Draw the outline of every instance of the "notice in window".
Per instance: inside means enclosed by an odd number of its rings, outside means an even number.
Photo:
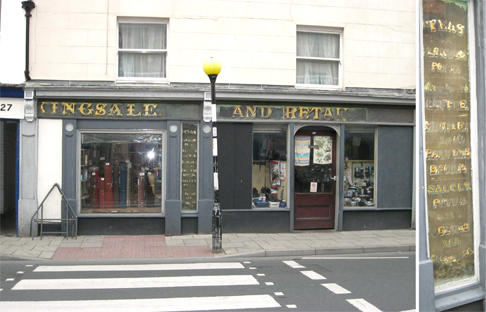
[[[473,220],[473,203],[471,165],[471,118],[470,73],[469,66],[470,58],[468,46],[468,11],[467,2],[455,2],[436,0],[423,0],[424,105],[425,127],[425,138],[428,229],[430,258],[433,262],[435,286],[438,286],[467,279],[475,275]]]

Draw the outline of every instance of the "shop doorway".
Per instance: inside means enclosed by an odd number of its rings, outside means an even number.
[[[4,120],[0,122],[0,147],[1,152],[0,159],[0,198],[1,202],[0,211],[0,229],[1,235],[11,236],[15,236],[17,232],[16,227],[16,221],[17,217],[16,210],[16,203],[18,199],[17,184],[18,179],[17,164],[16,164],[18,152],[17,136],[18,136],[18,120]]]
[[[336,133],[333,131],[317,130],[299,130],[295,136],[295,148],[294,203],[294,229],[298,230],[307,229],[333,229],[335,222],[336,175]]]

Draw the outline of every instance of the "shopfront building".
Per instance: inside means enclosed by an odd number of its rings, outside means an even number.
[[[224,218],[223,229],[230,232],[278,232],[321,229],[354,230],[408,228],[412,226],[414,101],[401,99],[402,104],[371,104],[351,105],[347,103],[325,102],[254,103],[250,101],[236,104],[224,103],[218,104],[218,138],[220,198]]]
[[[223,88],[217,92],[217,144],[219,164],[219,190],[223,219],[223,232],[290,232],[294,230],[332,229],[337,230],[400,229],[413,227],[413,178],[414,94],[401,93],[396,96],[359,95],[332,96],[322,93],[311,95],[299,91],[247,93]],[[107,89],[74,91],[68,87],[58,89],[37,87],[35,93],[37,133],[37,196],[40,202],[55,182],[59,183],[79,218],[78,235],[111,234],[158,234],[175,235],[211,232],[211,211],[213,207],[213,133],[211,125],[202,119],[204,87],[197,90],[175,91],[169,87],[164,90],[113,90]],[[59,201],[54,199],[46,207],[47,215],[60,216]]]

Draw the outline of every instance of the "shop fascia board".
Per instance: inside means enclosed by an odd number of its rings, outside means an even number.
[[[400,92],[396,90],[385,91],[369,89],[345,91],[326,91],[304,90],[292,88],[279,88],[261,89],[243,88],[231,89],[224,85],[218,85],[217,96],[218,101],[254,101],[314,103],[355,104],[392,105],[415,106],[415,94]],[[29,88],[35,89],[37,98],[45,98],[72,99],[76,98],[85,99],[121,99],[170,100],[181,100],[204,101],[204,92],[208,92],[208,88],[199,86],[195,87],[151,87],[137,86],[133,87],[121,86],[104,87],[82,86],[61,86],[57,85],[47,86],[30,84]]]

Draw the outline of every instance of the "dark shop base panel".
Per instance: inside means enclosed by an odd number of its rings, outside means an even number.
[[[411,229],[411,218],[412,210],[396,210],[386,211],[382,210],[378,211],[367,211],[344,211],[343,220],[343,230],[346,231],[369,230],[403,229]]]
[[[290,232],[290,211],[286,211],[228,211],[222,210],[222,232],[225,233],[286,233]]]
[[[78,218],[78,235],[160,235],[165,233],[165,218]]]
[[[452,309],[446,310],[443,312],[447,312],[466,311],[470,312],[477,311],[484,311],[483,305],[483,301],[478,301],[474,302],[460,306],[457,307]]]

